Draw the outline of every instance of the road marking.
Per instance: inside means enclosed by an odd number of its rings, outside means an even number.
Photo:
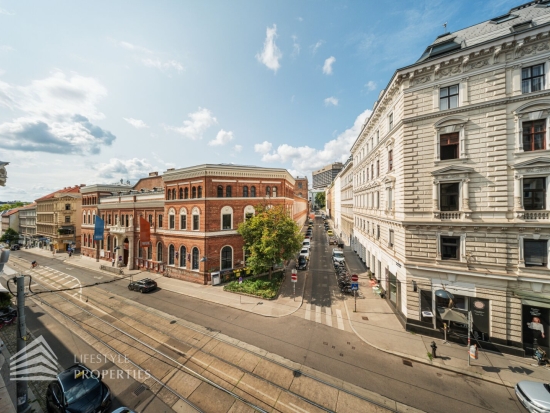
[[[336,311],[337,320],[338,328],[342,330],[346,330],[344,328],[343,318],[342,317],[342,313],[340,309],[336,309],[335,311]]]
[[[305,319],[310,320],[311,318],[311,304],[306,304]]]
[[[315,321],[318,323],[322,323],[321,316],[321,307],[317,306],[316,306],[315,310],[315,314],[316,316]]]
[[[101,279],[104,277],[102,276],[94,276],[94,279]]]
[[[61,284],[65,286],[66,285],[72,283],[74,283],[74,280],[69,280],[68,282]]]
[[[332,327],[332,314],[331,309],[330,307],[326,307],[326,322],[328,326]]]

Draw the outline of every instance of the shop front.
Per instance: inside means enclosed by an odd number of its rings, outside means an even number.
[[[526,355],[533,355],[536,348],[539,347],[543,349],[547,354],[550,354],[549,338],[550,304],[531,300],[524,300],[522,302],[522,340]]]

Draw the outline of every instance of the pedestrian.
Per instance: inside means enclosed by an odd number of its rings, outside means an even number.
[[[113,257],[111,261],[112,261],[112,267],[114,267],[115,263],[115,258]]]

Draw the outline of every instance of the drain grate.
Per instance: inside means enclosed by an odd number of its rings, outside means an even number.
[[[148,389],[148,387],[142,384],[136,388],[132,393],[134,396],[138,396],[144,391],[147,389]]]
[[[404,365],[412,367],[413,366],[411,361],[409,360],[403,359],[402,361]]]
[[[367,316],[363,316],[362,318],[363,320],[367,320],[368,321],[369,320]]]

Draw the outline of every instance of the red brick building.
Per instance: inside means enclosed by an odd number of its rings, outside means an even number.
[[[104,218],[106,228],[103,241],[99,244],[100,258],[110,261],[113,257],[122,266],[160,272],[168,268],[171,276],[200,283],[208,283],[211,272],[242,267],[245,261],[242,238],[237,232],[237,228],[260,204],[271,205],[283,205],[300,225],[306,220],[308,208],[307,199],[295,196],[295,180],[285,169],[230,165],[205,165],[167,170],[161,178],[155,173],[141,180],[133,187],[118,185],[94,185],[83,188],[83,218],[87,224],[82,224],[82,254],[96,257],[96,246],[93,241],[94,214],[99,214]],[[141,248],[139,240],[139,220],[140,216],[149,221],[151,228],[151,247]]]

